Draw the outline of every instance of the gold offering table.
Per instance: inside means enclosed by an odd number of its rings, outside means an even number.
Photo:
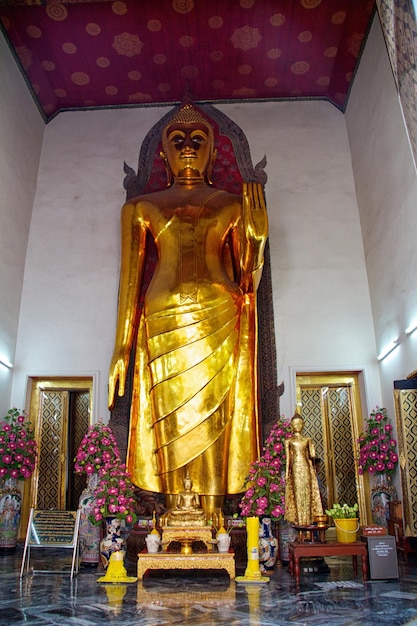
[[[178,542],[182,544],[184,540],[186,540],[192,537],[192,541],[203,541],[210,549],[212,545],[212,526],[190,526],[186,527],[170,526],[162,526],[163,548],[166,551],[170,543],[174,541]]]
[[[200,569],[225,569],[229,575],[232,581],[235,577],[235,568],[234,553],[232,549],[227,553],[220,553],[216,551],[201,553],[194,553],[186,554],[179,552],[168,552],[148,553],[146,549],[139,553],[137,571],[138,579],[142,580],[145,573],[148,569],[181,569],[185,570]]]

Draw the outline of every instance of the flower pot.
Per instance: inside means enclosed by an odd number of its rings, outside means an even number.
[[[359,523],[358,518],[348,518],[344,519],[333,519],[336,528],[337,540],[341,543],[351,543],[355,542],[357,537],[357,533],[359,529]]]
[[[217,542],[218,551],[221,553],[225,553],[229,552],[230,545],[231,539],[230,535],[226,532],[227,533],[218,533],[216,538],[218,543]]]
[[[21,493],[18,487],[18,480],[15,478],[6,478],[0,489],[0,550],[4,551],[15,550],[17,545],[18,532],[20,523],[21,511]]]

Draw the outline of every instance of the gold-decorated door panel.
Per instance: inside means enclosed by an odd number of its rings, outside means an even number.
[[[31,423],[35,426],[35,433],[39,453],[35,471],[30,482],[30,493],[25,493],[20,537],[25,537],[30,508],[45,509],[74,510],[78,507],[78,501],[85,484],[85,478],[74,473],[74,458],[82,438],[91,422],[92,408],[92,388],[93,382],[91,378],[56,378],[47,380],[34,378],[32,382],[32,388],[29,415]]]
[[[68,426],[68,392],[58,391],[43,391],[41,395],[40,410],[38,417],[38,443],[39,447],[37,491],[36,498],[36,509],[65,509],[65,483],[63,479],[65,475],[65,453],[67,445],[67,439],[66,434]]]
[[[394,388],[394,397],[398,443],[399,460],[402,494],[404,534],[409,537],[417,537],[417,379],[412,383],[408,381],[395,381],[394,387],[406,386],[415,388]]]
[[[304,419],[304,434],[311,437],[315,444],[316,456],[321,459],[320,477],[326,488],[328,508],[336,502],[351,504],[358,502],[361,522],[366,525],[371,519],[369,500],[365,493],[369,494],[369,484],[357,473],[356,452],[356,441],[362,429],[362,417],[358,377],[357,373],[314,374],[300,373],[297,377],[297,409]]]

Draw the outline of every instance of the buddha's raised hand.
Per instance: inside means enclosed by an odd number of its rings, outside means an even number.
[[[261,269],[263,265],[263,260],[264,250],[268,234],[268,220],[265,200],[261,183],[244,182],[243,187],[242,210],[243,241],[242,267],[244,274],[251,273]],[[255,283],[259,283],[258,279]]]

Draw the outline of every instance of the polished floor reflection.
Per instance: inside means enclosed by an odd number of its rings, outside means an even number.
[[[104,574],[101,568],[94,570],[81,568],[78,575],[70,579],[70,559],[64,550],[41,549],[32,552],[31,565],[36,569],[60,570],[68,573],[35,573],[19,578],[23,547],[19,546],[14,554],[0,554],[0,625],[29,626],[52,624],[78,626],[94,626],[101,624],[155,626],[182,625],[205,626],[222,624],[232,626],[299,626],[303,625],[340,626],[382,626],[417,625],[417,561],[415,557],[407,563],[399,562],[400,579],[362,581],[361,575],[353,581],[351,558],[325,558],[330,570],[326,573],[302,573],[300,584],[297,588],[286,567],[276,567],[267,585],[235,583],[221,572],[209,571],[148,572],[142,582],[115,585],[98,583],[97,579]],[[135,576],[135,563],[126,559],[125,564],[129,575]]]

